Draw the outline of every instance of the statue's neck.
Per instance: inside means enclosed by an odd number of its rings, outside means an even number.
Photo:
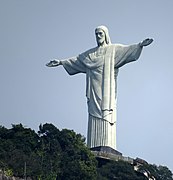
[[[98,44],[98,47],[103,47],[107,46],[106,42],[105,41],[102,43]]]

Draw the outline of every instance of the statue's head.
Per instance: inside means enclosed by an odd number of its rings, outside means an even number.
[[[102,25],[103,26],[98,26],[95,30],[96,39],[98,46],[103,46],[101,45],[108,44],[106,45],[111,44],[110,37],[109,38],[108,28],[107,27]]]

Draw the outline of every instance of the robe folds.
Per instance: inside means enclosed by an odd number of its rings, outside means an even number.
[[[88,120],[88,125],[87,144],[89,148],[100,146],[109,146],[116,150],[116,112],[117,78],[119,68],[128,63],[137,60],[141,54],[142,48],[139,44],[129,45],[112,44],[102,47],[96,47],[89,50],[77,56],[61,61],[63,66],[68,73],[68,74],[73,75],[79,73],[86,73],[86,93],[88,108],[89,117]]]

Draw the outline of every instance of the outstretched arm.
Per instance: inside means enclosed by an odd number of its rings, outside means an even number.
[[[79,73],[86,73],[86,68],[84,64],[77,58],[79,57],[74,57],[66,59],[62,60],[59,60],[55,59],[46,64],[47,67],[56,67],[60,65],[62,65],[66,71],[67,71],[69,75],[73,75]]]
[[[115,60],[115,68],[119,68],[128,63],[133,62],[131,61],[136,61],[139,57],[142,51],[143,47],[143,46],[140,45],[140,43],[136,44],[130,45],[119,45],[116,47]]]
[[[115,58],[115,68],[118,68],[124,65],[133,61],[136,61],[139,57],[144,46],[146,46],[150,45],[153,41],[153,39],[148,38],[139,43],[135,45],[134,43],[134,45],[130,45],[126,46],[122,45],[117,46],[117,50]]]

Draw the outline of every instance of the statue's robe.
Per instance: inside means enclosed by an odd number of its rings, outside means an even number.
[[[142,50],[139,44],[131,45],[128,46],[116,44],[112,44],[104,47],[97,47],[89,50],[83,53],[76,57],[71,58],[61,61],[63,66],[68,73],[72,75],[79,73],[86,73],[86,93],[88,108],[89,117],[88,120],[88,125],[87,144],[89,148],[100,146],[109,146],[116,150],[116,98],[117,90],[116,86],[117,81],[118,69],[127,63],[134,61],[138,59]]]

